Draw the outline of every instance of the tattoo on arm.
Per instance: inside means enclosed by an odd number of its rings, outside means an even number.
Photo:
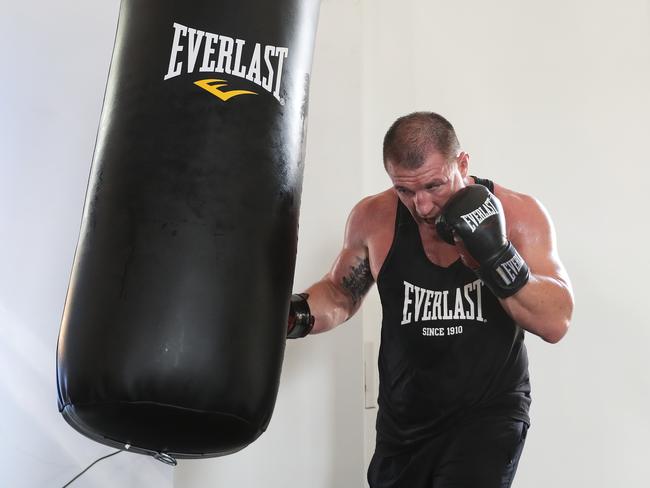
[[[369,260],[367,257],[357,265],[352,267],[350,273],[346,276],[342,278],[342,286],[351,298],[355,307],[365,295],[372,285],[374,281],[370,270]]]

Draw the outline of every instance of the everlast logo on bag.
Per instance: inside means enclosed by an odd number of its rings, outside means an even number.
[[[203,73],[223,73],[250,81],[270,93],[283,105],[284,100],[280,98],[280,89],[284,62],[290,52],[288,48],[256,43],[252,44],[242,39],[237,39],[200,30],[174,23],[174,34],[169,63],[168,71],[164,76],[165,81],[185,73],[189,74],[197,71]],[[225,79],[209,78],[195,82],[195,84],[224,101],[239,95],[257,95],[254,91],[231,89],[224,89],[229,84]]]

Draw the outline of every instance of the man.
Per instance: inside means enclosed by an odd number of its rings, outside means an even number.
[[[553,344],[559,341],[568,329],[573,307],[570,280],[557,254],[553,225],[542,205],[533,198],[468,174],[469,155],[461,149],[452,125],[437,113],[418,112],[397,119],[384,138],[384,165],[394,187],[360,201],[351,212],[346,227],[344,245],[329,273],[302,294],[292,296],[288,338],[327,331],[349,319],[358,309],[371,284],[377,281],[383,312],[379,365],[380,383],[376,449],[367,475],[371,488],[510,487],[529,426],[530,390],[526,349],[523,341],[524,329]]]

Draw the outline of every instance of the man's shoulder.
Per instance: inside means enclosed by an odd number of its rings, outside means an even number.
[[[540,201],[534,196],[507,188],[501,185],[495,183],[495,194],[502,204],[509,230],[524,232],[532,226],[538,226],[546,227],[550,221],[550,217],[547,211]]]
[[[353,212],[357,212],[365,216],[369,216],[377,212],[395,211],[397,198],[394,191],[392,189],[388,189],[379,193],[367,196],[363,198],[357,203],[353,209]]]
[[[535,200],[532,196],[506,187],[498,183],[494,183],[494,192],[497,197],[504,203],[506,202],[514,204],[524,204],[528,203],[530,199]]]
[[[397,197],[392,189],[388,190],[362,198],[353,208],[348,219],[348,226],[349,230],[354,230],[367,237],[385,229],[392,230],[397,206]]]

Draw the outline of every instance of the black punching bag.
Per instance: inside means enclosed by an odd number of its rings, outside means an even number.
[[[161,457],[197,458],[230,454],[250,444],[266,429],[274,408],[284,351],[288,306],[294,272],[305,139],[309,78],[319,4],[314,0],[123,0],[78,242],[58,341],[57,370],[59,409],[67,422],[79,432],[103,444]]]

